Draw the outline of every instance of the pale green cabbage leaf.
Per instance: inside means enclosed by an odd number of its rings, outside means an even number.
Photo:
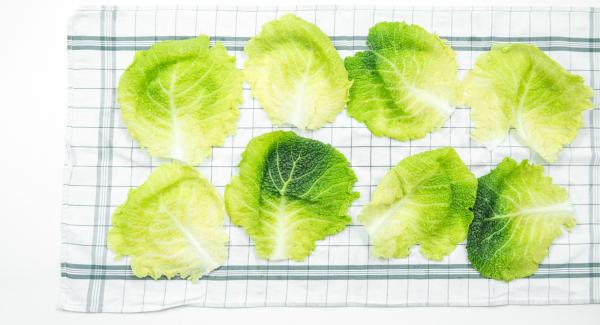
[[[491,51],[483,54],[477,60],[474,67],[465,78],[466,104],[471,107],[471,118],[475,126],[472,135],[473,139],[492,149],[505,141],[510,129],[514,128],[520,141],[549,162],[555,161],[563,146],[572,143],[583,123],[582,112],[592,108],[591,100],[592,90],[585,85],[582,77],[570,73],[535,46],[526,44],[497,44],[492,47]]]
[[[274,125],[290,124],[302,129],[318,129],[328,122],[332,122],[345,106],[350,85],[347,72],[344,68],[343,62],[330,40],[317,26],[293,15],[289,14],[263,25],[261,32],[247,43],[245,50],[248,58],[244,66],[245,79],[250,83],[252,95],[257,98]]]
[[[454,250],[458,244],[466,239],[468,228],[473,218],[473,214],[470,210],[475,202],[477,180],[464,164],[454,149],[448,147],[420,153],[403,159],[385,175],[373,193],[371,200],[358,217],[360,223],[364,225],[370,237],[374,255],[383,258],[403,258],[409,256],[411,247],[419,243],[421,254],[430,260],[440,260]]]
[[[172,158],[194,165],[211,155],[211,148],[222,144],[225,138],[235,132],[239,111],[238,107],[242,102],[242,92],[243,74],[235,67],[235,58],[228,55],[226,49],[220,42],[209,49],[209,37],[204,35],[193,39],[158,42],[149,49],[136,53],[134,60],[119,79],[118,100],[122,117],[132,137],[153,156],[164,158]]]
[[[402,141],[421,138],[433,130],[441,127],[462,99],[462,88],[458,76],[458,67],[453,50],[448,46],[444,40],[416,25],[409,25],[403,22],[381,22],[370,28],[367,39],[368,51],[360,52],[344,60],[352,83],[348,108],[348,113],[357,120],[364,123],[374,135],[390,137]]]
[[[530,164],[525,160],[519,164],[510,158],[506,158],[488,174],[479,179],[476,202],[474,208],[474,220],[470,226],[467,243],[468,257],[474,267],[485,277],[507,281],[532,275],[538,270],[538,266],[546,256],[553,241],[561,234],[563,229],[571,230],[576,224],[573,208],[569,202],[567,190],[552,183],[552,178],[544,176],[542,166]]]
[[[223,264],[226,259],[228,236],[223,227],[225,212],[223,202],[215,188],[193,168],[175,163],[168,163],[157,168],[141,186],[130,191],[126,202],[118,207],[112,217],[112,226],[108,235],[108,246],[116,255],[117,260],[124,256],[129,256],[132,270],[135,276],[140,277],[148,276],[157,279],[163,276],[169,279],[176,276],[194,281]]]
[[[261,257],[273,260],[290,259],[298,261],[304,260],[315,248],[316,242],[341,231],[352,221],[347,212],[351,203],[358,197],[358,193],[351,191],[356,178],[345,157],[332,146],[313,140],[301,137],[292,132],[276,131],[256,137],[251,140],[242,156],[239,175],[234,177],[225,190],[225,204],[232,223],[242,227],[255,242],[256,252]]]

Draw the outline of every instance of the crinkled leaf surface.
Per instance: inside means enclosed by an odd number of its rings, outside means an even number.
[[[245,48],[248,58],[244,67],[245,78],[249,81],[253,97],[257,98],[274,125],[291,124],[301,129],[318,129],[327,122],[331,122],[343,109],[347,100],[348,91],[350,84],[343,62],[330,40],[318,27],[293,15],[289,14],[264,25],[260,33],[249,41]]]
[[[229,56],[221,42],[209,49],[209,37],[201,36],[193,39],[159,42],[149,49],[137,53],[133,62],[124,73],[119,81],[118,98],[122,116],[131,135],[139,142],[141,147],[146,147],[152,156],[176,159],[194,165],[199,163],[211,154],[211,147],[221,145],[227,136],[235,133],[239,107],[242,101],[242,89],[243,75],[235,66],[235,57]]]
[[[239,175],[234,177],[225,192],[225,204],[232,223],[242,227],[255,242],[257,254],[264,258],[275,260],[290,258],[299,261],[303,260],[314,250],[316,241],[341,231],[352,221],[348,215],[348,209],[352,201],[358,197],[358,193],[351,191],[356,178],[345,157],[332,146],[313,140],[298,136],[292,132],[276,131],[256,137],[251,140],[242,156]]]
[[[159,166],[141,186],[130,191],[126,202],[117,208],[112,218],[112,227],[108,235],[108,246],[118,257],[129,255],[133,272],[137,277],[149,276],[155,279],[165,276],[169,278],[176,276],[186,279],[195,280],[223,264],[226,259],[228,237],[223,227],[225,211],[222,200],[214,187],[192,167],[172,163]]]
[[[457,244],[466,238],[469,225],[473,218],[473,213],[469,210],[474,205],[477,183],[475,176],[469,171],[453,148],[442,148],[417,154],[403,159],[385,175],[373,194],[371,201],[360,214],[359,219],[369,233],[374,255],[383,258],[401,258],[409,256],[412,245],[419,244],[421,253],[426,257],[433,260],[440,260],[454,250]]]
[[[483,54],[477,60],[474,68],[465,79],[466,101],[471,108],[471,117],[476,127],[472,133],[472,138],[490,148],[494,148],[505,140],[511,128],[515,128],[518,139],[547,161],[553,162],[564,145],[572,143],[582,125],[582,112],[592,108],[591,100],[592,90],[584,84],[583,78],[570,73],[535,46],[526,44],[497,44],[492,47],[491,51]]]
[[[458,76],[458,67],[454,53],[445,41],[416,25],[411,25],[401,22],[383,22],[377,24],[369,30],[367,41],[370,50],[345,58],[345,65],[353,83],[350,90],[350,98],[348,104],[348,112],[355,119],[366,124],[370,131],[377,136],[387,136],[401,141],[420,138],[433,130],[442,126],[461,99],[462,91]]]
[[[473,210],[475,216],[469,230],[467,245],[468,257],[475,268],[485,277],[507,281],[535,274],[539,265],[548,253],[548,249],[556,237],[560,236],[563,228],[572,229],[576,223],[566,190],[552,183],[551,178],[544,176],[542,167],[530,164],[526,160],[518,164],[510,158],[505,158],[492,172],[479,179],[476,202]]]

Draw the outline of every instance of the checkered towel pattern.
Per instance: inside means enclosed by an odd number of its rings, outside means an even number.
[[[466,8],[320,7],[171,7],[84,7],[71,18],[68,39],[69,69],[69,112],[62,226],[62,292],[60,306],[67,310],[87,312],[135,312],[157,310],[180,305],[219,307],[292,306],[451,306],[521,304],[579,304],[600,302],[600,147],[600,11],[588,8]],[[241,69],[245,58],[243,46],[267,22],[289,12],[315,23],[329,36],[343,58],[365,49],[368,29],[379,21],[405,21],[418,24],[448,40],[457,54],[461,75],[470,69],[478,55],[488,50],[493,43],[522,42],[534,44],[575,74],[582,75],[595,92],[594,109],[585,113],[585,124],[575,141],[564,149],[555,163],[547,165],[512,137],[492,152],[469,138],[471,125],[468,108],[459,107],[442,128],[418,140],[403,142],[372,136],[364,125],[341,113],[333,123],[313,132],[295,132],[331,144],[348,157],[358,177],[356,188],[362,195],[351,208],[351,216],[355,218],[386,171],[408,155],[443,146],[453,146],[476,176],[482,176],[507,156],[519,160],[527,158],[544,165],[546,173],[568,190],[575,208],[578,225],[573,231],[558,238],[537,273],[531,277],[507,283],[482,278],[468,263],[464,243],[440,263],[428,261],[415,249],[409,258],[384,260],[371,256],[368,235],[362,227],[354,223],[341,233],[318,242],[316,251],[304,262],[270,262],[256,257],[253,243],[242,230],[225,222],[230,237],[228,262],[199,281],[138,279],[132,274],[127,257],[117,262],[105,243],[113,210],[126,199],[128,190],[141,184],[162,161],[151,157],[132,140],[120,116],[116,88],[121,74],[130,63],[136,50],[144,49],[161,40],[186,38],[206,34],[225,45]],[[221,147],[214,148],[212,157],[197,168],[221,191],[237,171],[241,153],[251,138],[278,128],[272,126],[258,102],[252,99],[246,86],[237,133]]]

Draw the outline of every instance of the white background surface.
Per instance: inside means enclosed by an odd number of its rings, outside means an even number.
[[[77,314],[58,310],[60,221],[62,190],[62,175],[67,104],[66,21],[78,6],[86,4],[111,4],[134,5],[143,1],[118,1],[56,0],[52,1],[2,0],[0,4],[0,324],[132,324],[205,324],[218,322],[222,324],[318,324],[331,323],[348,324],[371,323],[422,324],[600,324],[600,305],[567,306],[444,308],[292,308],[216,309],[181,308],[160,312],[141,314]],[[513,5],[600,6],[600,0],[463,1],[459,0],[417,1],[322,0],[315,3],[323,4],[468,5]],[[171,3],[215,5],[293,4],[301,0],[207,1],[176,0]]]

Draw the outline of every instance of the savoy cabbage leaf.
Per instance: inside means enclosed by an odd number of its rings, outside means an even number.
[[[369,50],[344,59],[352,83],[348,105],[348,113],[357,120],[364,123],[374,135],[390,137],[402,141],[420,138],[435,129],[441,127],[462,99],[462,88],[458,78],[458,67],[453,50],[447,45],[445,41],[416,25],[411,25],[401,22],[383,22],[375,25],[369,31],[367,39]]]
[[[122,116],[132,137],[153,156],[176,159],[194,165],[211,155],[211,147],[221,145],[226,137],[235,133],[239,111],[238,107],[242,102],[242,73],[236,69],[234,57],[228,55],[226,49],[220,42],[209,49],[209,37],[204,35],[191,39],[159,42],[149,49],[136,53],[133,63],[126,69],[119,82],[118,99]]]
[[[232,223],[242,227],[255,242],[258,255],[271,260],[291,259],[301,261],[314,251],[316,241],[340,232],[351,222],[348,212],[349,205],[359,196],[352,189],[356,177],[345,157],[332,146],[313,140],[301,137],[292,132],[276,131],[256,137],[251,140],[242,156],[239,175],[234,177],[225,190],[225,204]]]
[[[548,253],[548,249],[556,237],[560,236],[563,228],[569,230],[573,228],[576,223],[566,189],[554,184],[551,178],[544,176],[542,167],[528,163],[526,159],[519,164],[510,158],[506,158],[488,174],[479,179],[476,202],[474,208],[474,219],[469,229],[467,244],[468,257],[474,267],[485,277],[507,281],[535,274],[539,265]]]
[[[470,209],[474,204],[477,185],[477,180],[464,164],[453,148],[446,147],[417,154],[403,159],[384,176],[372,196],[371,201],[363,210],[359,216],[359,222],[365,226],[373,246],[374,255],[383,258],[403,258],[408,256],[413,245],[419,244],[421,254],[429,259],[440,260],[454,250],[457,244],[466,238],[469,225],[474,217]]]
[[[582,77],[570,73],[535,46],[527,44],[497,44],[492,47],[491,51],[483,54],[477,59],[474,69],[469,72],[465,78],[466,104],[471,107],[471,117],[475,127],[471,137],[491,149],[504,142],[511,128],[514,128],[520,141],[529,147],[547,161],[554,162],[563,146],[572,142],[583,123],[582,112],[592,108],[591,100],[592,90],[585,85]]]
[[[332,122],[343,109],[347,100],[350,82],[342,60],[328,37],[317,26],[293,15],[289,14],[264,25],[260,33],[248,42],[245,49],[248,58],[244,66],[245,79],[250,83],[252,95],[257,98],[274,125],[290,124],[302,129],[318,129],[328,122]]]
[[[118,207],[112,217],[112,226],[108,235],[108,246],[116,255],[118,259],[123,256],[129,256],[133,273],[138,277],[150,276],[155,279],[165,276],[170,279],[175,276],[194,281],[223,264],[226,259],[228,237],[223,227],[225,212],[223,203],[216,189],[193,168],[175,163],[160,165],[142,185],[130,191],[126,202]]]

